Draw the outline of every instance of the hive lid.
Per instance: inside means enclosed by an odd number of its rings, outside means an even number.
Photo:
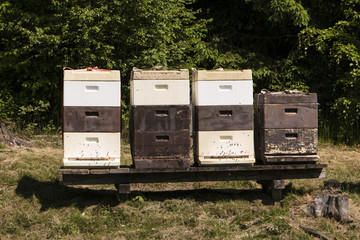
[[[136,69],[131,72],[131,80],[189,80],[189,73],[187,69],[171,70],[148,70]]]
[[[64,70],[64,81],[120,81],[120,71],[118,70],[91,70],[91,71],[84,69],[80,69],[78,70]]]
[[[193,74],[193,80],[196,81],[224,81],[245,80],[252,80],[252,71],[248,69],[249,70],[203,70],[195,71]]]
[[[259,94],[255,94],[255,101],[259,104],[279,104],[298,103],[317,103],[317,94],[315,93],[309,93],[301,92],[294,90],[286,90],[288,91],[280,92],[264,92]]]

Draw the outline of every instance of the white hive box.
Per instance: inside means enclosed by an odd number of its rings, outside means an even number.
[[[96,166],[100,167],[111,166],[120,166],[120,147],[121,143],[120,140],[121,138],[120,133],[100,133],[96,132],[90,133],[75,133],[65,132],[63,136],[64,140],[64,166]]]
[[[198,157],[198,162],[200,165],[213,164],[251,164],[255,162],[254,154],[253,135],[253,130],[245,130],[243,131],[200,131],[196,133],[196,141],[198,145],[195,155]]]
[[[251,70],[242,70],[244,71],[236,70],[231,71],[221,70],[222,71],[214,70],[209,71],[207,70],[201,70],[193,72],[193,103],[195,106],[236,105],[253,105],[253,87],[252,74]]]
[[[187,69],[183,69],[181,70],[134,70],[131,75],[130,88],[130,103],[132,106],[143,105],[186,105],[190,104],[189,74]]]
[[[121,94],[120,71],[116,70],[102,71],[70,70],[64,70],[64,106],[99,106],[116,107],[120,107],[121,101]]]
[[[112,82],[90,81],[64,81],[64,106],[99,106],[116,107],[120,107],[121,100],[120,91],[121,87],[119,82]]]

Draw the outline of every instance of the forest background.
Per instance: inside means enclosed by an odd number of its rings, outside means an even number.
[[[122,79],[122,99],[123,123],[128,122],[129,100],[129,75],[133,67],[144,68],[161,65],[166,68],[213,69],[221,67],[225,69],[252,69],[255,94],[264,88],[273,91],[292,89],[318,93],[320,138],[334,142],[355,145],[360,143],[360,12],[360,0],[195,0],[106,0],[0,0],[0,120],[17,131],[31,134],[60,132],[61,126],[61,116],[63,67],[80,68],[97,66],[101,68],[120,70]]]

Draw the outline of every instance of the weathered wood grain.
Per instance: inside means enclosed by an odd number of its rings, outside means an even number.
[[[226,106],[195,106],[194,127],[195,131],[215,131],[238,130],[253,130],[253,105],[228,105]]]
[[[298,164],[311,163],[315,163],[319,161],[320,159],[321,158],[317,155],[262,155],[261,157],[256,160],[265,164]]]
[[[263,159],[262,155],[283,155],[302,154],[307,155],[316,154],[318,149],[318,131],[317,127],[312,129],[263,129],[257,130],[261,133],[257,137],[258,142],[257,142],[259,150],[257,158],[259,157]],[[262,136],[261,132],[265,133]]]

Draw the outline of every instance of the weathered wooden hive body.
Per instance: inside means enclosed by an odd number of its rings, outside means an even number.
[[[210,71],[200,71],[193,72],[192,97],[194,116],[194,157],[199,165],[241,164],[251,164],[255,162],[254,153],[253,128],[253,87],[252,74],[251,70],[237,71],[220,71],[216,70]]]
[[[120,166],[120,142],[121,136],[120,132],[121,126],[121,95],[120,72],[117,70],[97,70],[95,69],[91,71],[83,70],[64,70],[63,112],[63,126],[64,166],[79,167],[109,167]]]
[[[274,163],[316,162],[319,158],[317,155],[318,141],[318,116],[317,97],[316,93],[303,93],[295,91],[287,93],[283,92],[270,92],[255,94],[255,143],[257,147],[256,157],[260,162],[269,164]]]
[[[131,106],[130,113],[130,136],[132,156],[135,168],[186,168],[190,167],[190,159],[191,141],[190,134],[191,118],[190,101],[189,78],[188,70],[139,70],[132,70],[130,83],[131,89],[130,102]]]

